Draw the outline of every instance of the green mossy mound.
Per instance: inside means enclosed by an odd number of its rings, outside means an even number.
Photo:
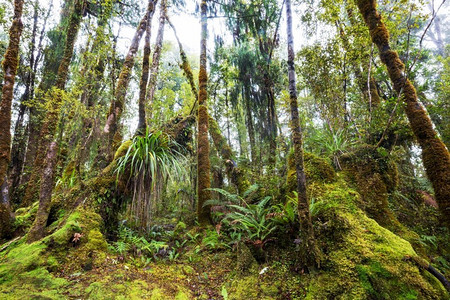
[[[360,195],[355,191],[347,187],[343,181],[339,180],[331,184],[326,184],[312,192],[315,202],[311,207],[316,227],[316,237],[323,253],[322,268],[307,274],[295,273],[295,250],[280,251],[275,261],[258,267],[260,271],[267,267],[266,272],[254,271],[251,275],[237,276],[225,285],[230,299],[278,299],[282,298],[301,299],[446,299],[450,296],[438,280],[421,269],[409,258],[418,256],[410,243],[384,228],[364,213],[357,205]]]
[[[430,299],[445,299],[446,292],[442,285],[428,274],[424,274],[413,262],[407,261],[408,258],[417,256],[410,243],[384,228],[372,219],[368,218],[359,208],[331,203],[357,202],[357,194],[351,192],[344,194],[340,191],[329,190],[322,197],[322,201],[328,204],[330,208],[318,214],[326,226],[318,231],[318,238],[322,241],[327,257],[323,263],[324,270],[317,275],[312,277],[308,287],[307,299]]]
[[[336,173],[332,166],[326,159],[318,157],[317,155],[311,153],[305,152],[304,155],[304,164],[306,180],[309,187],[312,185],[318,185],[333,182],[336,178]],[[287,179],[286,183],[288,194],[296,190],[296,174],[295,163],[294,158],[292,150],[288,157],[288,168]]]
[[[390,193],[394,192],[398,186],[399,182],[398,170],[396,164],[390,159],[388,154],[384,148],[379,148],[369,145],[364,145],[355,149],[353,152],[343,155],[341,159],[345,174],[349,180],[361,195],[360,207],[372,218],[382,226],[390,230],[411,242],[416,250],[423,256],[425,251],[418,235],[408,229],[399,222],[389,207],[388,197]]]

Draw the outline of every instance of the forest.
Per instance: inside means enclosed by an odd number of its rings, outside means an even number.
[[[447,0],[144,0],[0,0],[0,270],[0,299],[446,299],[450,299],[450,6]]]

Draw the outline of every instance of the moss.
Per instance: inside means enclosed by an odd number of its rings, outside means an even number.
[[[336,173],[330,163],[325,159],[319,157],[311,153],[305,152],[304,155],[304,159],[305,173],[308,189],[311,185],[316,184],[329,183],[335,181],[336,177]],[[296,172],[294,159],[293,152],[291,152],[288,157],[287,191],[291,192],[296,190]]]
[[[376,1],[372,0],[357,0],[357,4],[367,26],[373,42],[377,45],[380,54],[380,58],[387,68],[389,76],[394,86],[395,91],[402,94],[405,104],[405,111],[414,134],[422,150],[422,157],[427,176],[432,184],[442,217],[442,221],[446,226],[450,227],[450,154],[436,132],[425,108],[419,103],[416,91],[413,85],[405,75],[405,67],[396,51],[391,50],[389,43],[389,34],[380,15],[376,9]]]
[[[422,275],[418,267],[412,262],[404,260],[405,258],[417,256],[410,243],[384,228],[368,217],[354,205],[352,209],[348,209],[348,203],[341,206],[332,206],[320,212],[316,217],[321,219],[328,226],[317,232],[317,236],[327,257],[323,264],[324,271],[317,275],[310,278],[307,299],[328,299],[332,298],[353,299],[381,298],[400,299],[407,299],[413,295],[425,299],[438,299],[445,298],[446,293],[440,285],[435,282],[430,281]],[[346,190],[344,186],[334,191],[328,186],[329,190],[321,196],[323,202],[336,202],[336,197]],[[342,197],[349,203],[356,202],[358,197],[354,192]]]
[[[236,270],[238,274],[242,274],[255,273],[257,270],[258,264],[256,260],[252,254],[250,250],[246,244],[242,242],[238,244]]]
[[[101,232],[97,229],[93,229],[89,231],[88,236],[88,240],[86,246],[87,250],[106,250],[107,248],[107,244],[105,239]]]
[[[206,106],[199,102],[198,117],[198,138],[197,165],[198,163],[197,172],[198,200],[197,203],[197,214],[199,223],[203,225],[210,223],[210,207],[208,206],[204,207],[203,204],[211,198],[211,193],[209,190],[211,184],[210,175],[209,143],[208,136],[208,114]],[[202,94],[202,89],[200,89],[200,94]]]
[[[351,180],[356,186],[362,197],[363,203],[363,207],[367,213],[383,226],[396,226],[399,224],[395,217],[390,210],[388,206],[388,193],[394,191],[398,184],[398,172],[395,164],[390,161],[388,156],[382,148],[378,149],[370,145],[364,145],[359,147],[351,153],[345,154],[341,159],[344,170]]]

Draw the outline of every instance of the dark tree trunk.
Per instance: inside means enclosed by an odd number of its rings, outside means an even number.
[[[153,9],[153,2],[150,0],[145,15],[139,23],[121,70],[115,91],[114,99],[111,103],[106,122],[103,131],[106,140],[104,146],[101,150],[101,159],[105,160],[105,164],[113,160],[113,150],[118,146],[121,141],[121,138],[119,128],[119,124],[125,105],[125,99],[131,77],[131,73],[135,62],[135,58],[141,38],[146,30],[147,24],[147,20],[150,10]]]
[[[239,194],[241,195],[249,188],[249,183],[245,176],[244,171],[238,167],[231,148],[227,142],[227,139],[223,135],[216,121],[211,117],[209,117],[209,132],[212,139],[214,143],[215,148],[222,158],[224,164],[226,168],[227,175],[231,182],[235,185],[237,189]]]
[[[46,35],[45,31],[47,22],[53,8],[51,4],[44,19],[44,23],[41,29],[37,53],[33,71],[32,86],[34,87],[35,76],[37,71],[37,65],[45,52],[45,57],[42,72],[43,76],[37,90],[40,91],[35,97],[34,89],[31,90],[30,99],[37,103],[29,107],[28,135],[28,139],[22,178],[19,184],[27,184],[30,179],[38,147],[40,142],[39,137],[40,129],[45,115],[43,109],[40,107],[44,105],[45,98],[44,95],[55,82],[55,77],[63,55],[63,49],[65,41],[65,37],[64,32],[72,4],[73,0],[65,0],[61,14],[61,18],[57,28],[51,31],[59,33],[51,39],[51,44],[43,51],[41,50],[43,41]]]
[[[427,176],[432,184],[442,217],[443,222],[450,227],[450,156],[448,151],[445,146],[439,138],[426,111],[419,101],[414,87],[405,74],[405,68],[396,51],[391,50],[389,43],[389,33],[376,9],[376,0],[357,0],[356,3],[367,25],[373,42],[378,48],[381,60],[387,67],[389,76],[394,86],[395,91],[403,98],[406,105],[405,109],[410,125],[419,144],[422,150],[422,157]]]
[[[210,191],[208,190],[211,186],[210,177],[210,168],[209,149],[208,130],[209,124],[207,106],[207,83],[208,79],[207,74],[207,59],[206,52],[207,30],[207,0],[201,0],[201,37],[199,81],[198,116],[197,120],[198,124],[198,135],[197,139],[198,143],[197,150],[197,180],[198,190],[197,215],[199,224],[203,226],[210,223],[210,207],[203,204],[210,199]]]
[[[164,34],[164,29],[166,17],[166,0],[162,0],[160,7],[161,12],[160,13],[160,20],[156,41],[155,47],[152,59],[152,66],[150,72],[150,76],[147,89],[146,102],[149,103],[150,108],[150,113],[149,117],[151,118],[154,95],[156,90],[156,86],[159,68],[161,54],[162,50],[162,46]]]
[[[300,223],[300,239],[302,243],[301,247],[302,251],[300,260],[304,266],[311,267],[320,266],[320,253],[316,243],[309,207],[309,201],[307,195],[303,156],[302,135],[298,110],[295,72],[294,65],[294,60],[295,56],[293,46],[294,48],[292,29],[291,0],[286,0],[287,29],[288,57],[288,67],[289,87],[290,101],[291,123],[292,138],[293,142],[297,181],[298,205],[298,212]]]
[[[152,1],[152,7],[148,10],[146,31],[144,48],[142,66],[142,73],[139,86],[139,98],[138,102],[139,116],[139,120],[136,134],[137,133],[145,134],[146,126],[147,128],[146,119],[146,114],[145,109],[147,86],[149,74],[150,64],[150,60],[151,48],[150,44],[151,34],[152,19],[154,14],[154,10],[157,0]]]

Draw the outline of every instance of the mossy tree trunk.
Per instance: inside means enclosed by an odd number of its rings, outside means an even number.
[[[233,152],[226,139],[221,132],[220,128],[216,121],[211,117],[209,117],[209,132],[212,139],[215,147],[218,152],[222,158],[224,165],[225,165],[227,174],[231,182],[235,185],[237,189],[239,194],[242,195],[248,188],[250,184],[245,175],[246,175],[242,169],[238,167],[234,158]]]
[[[14,0],[14,15],[9,34],[9,44],[3,60],[4,82],[2,88],[2,93],[0,107],[0,187],[6,178],[10,158],[11,144],[11,134],[10,130],[11,122],[11,110],[16,72],[17,72],[18,63],[19,45],[23,27],[21,18],[22,16],[22,10],[24,1],[18,0]]]
[[[141,20],[137,28],[133,38],[123,65],[121,70],[115,91],[114,99],[111,103],[105,125],[103,129],[103,133],[106,139],[104,147],[101,150],[101,159],[104,159],[106,163],[111,162],[113,158],[114,150],[120,143],[121,139],[119,127],[119,123],[125,106],[125,99],[131,77],[131,73],[133,68],[140,41],[146,29],[149,12],[154,6],[153,1],[149,0],[149,3],[145,15]]]
[[[5,54],[3,62],[4,80],[2,88],[2,93],[0,107],[0,193],[0,238],[9,231],[10,216],[9,199],[7,181],[7,172],[10,159],[11,143],[11,134],[10,130],[11,120],[11,110],[14,86],[18,63],[19,45],[23,27],[22,20],[21,21],[24,0],[14,0],[14,15],[9,34],[10,38],[8,47]]]
[[[45,229],[51,205],[51,197],[52,193],[55,170],[57,159],[57,153],[58,147],[57,143],[53,141],[50,145],[45,162],[45,167],[42,174],[41,179],[42,183],[40,187],[39,200],[39,206],[37,212],[36,217],[33,224],[28,233],[27,238],[27,242],[30,243],[40,239],[45,236]]]
[[[47,105],[47,112],[41,129],[39,138],[40,142],[34,162],[33,169],[26,191],[25,195],[22,202],[25,204],[31,204],[37,197],[42,183],[38,180],[44,178],[42,175],[45,164],[44,160],[56,134],[57,127],[59,118],[59,114],[63,99],[64,90],[67,79],[70,63],[72,59],[75,42],[86,5],[86,0],[75,1],[73,10],[69,20],[64,51],[64,55],[59,66],[55,86],[47,95],[49,101]],[[48,179],[51,177],[44,177]]]
[[[208,130],[209,124],[207,106],[207,68],[206,46],[207,36],[207,0],[201,0],[201,36],[199,81],[198,116],[197,120],[198,128],[198,135],[197,139],[198,143],[197,150],[197,190],[198,194],[197,211],[198,221],[200,225],[206,225],[210,223],[210,207],[203,204],[210,199],[210,176],[209,142],[208,137]]]
[[[112,17],[114,1],[110,1],[98,19],[95,34],[95,38],[91,47],[91,54],[87,57],[94,57],[93,62],[88,58],[86,63],[87,73],[87,78],[88,82],[83,87],[83,92],[79,101],[85,106],[88,113],[83,119],[82,130],[77,133],[78,143],[78,152],[73,161],[74,161],[76,166],[75,169],[79,171],[80,175],[84,173],[84,167],[85,163],[88,158],[92,145],[95,140],[99,136],[98,129],[94,124],[97,122],[96,117],[92,115],[93,110],[99,99],[101,91],[105,68],[108,57],[108,52],[104,50],[104,45],[110,37],[105,32],[108,25],[108,20]]]
[[[11,199],[17,200],[16,192],[20,182],[25,156],[27,146],[26,142],[28,138],[25,120],[25,115],[27,108],[28,101],[33,98],[34,91],[35,71],[34,73],[35,65],[35,57],[36,39],[38,23],[38,12],[39,4],[37,0],[34,4],[33,23],[29,54],[29,63],[27,73],[25,77],[25,90],[20,100],[18,115],[14,127],[14,132],[11,150],[11,168],[9,174],[9,178],[11,194]]]
[[[390,79],[393,83],[395,91],[402,97],[406,105],[405,109],[410,125],[417,140],[422,150],[422,157],[427,176],[432,183],[439,209],[442,215],[442,219],[447,226],[450,226],[450,157],[449,152],[441,140],[440,140],[426,111],[419,101],[414,87],[405,74],[405,66],[398,56],[397,52],[391,49],[389,43],[389,33],[376,9],[376,0],[357,0],[356,3],[361,13],[368,28],[373,42],[377,47],[379,51],[381,61],[386,65]]]
[[[138,115],[139,117],[138,125],[136,134],[137,133],[145,134],[146,126],[147,128],[146,120],[145,103],[149,73],[150,65],[150,60],[151,48],[150,44],[151,34],[152,19],[154,14],[154,10],[157,0],[153,0],[155,1],[150,1],[152,6],[148,11],[147,20],[146,33],[144,41],[145,41],[144,46],[142,66],[142,73],[139,85]]]
[[[33,103],[29,109],[28,136],[27,148],[25,156],[24,171],[21,180],[21,184],[28,184],[31,178],[35,160],[40,141],[40,131],[45,114],[43,107],[45,99],[44,95],[55,83],[56,75],[64,53],[65,35],[67,28],[68,19],[72,8],[73,0],[65,0],[63,6],[59,23],[56,27],[46,34],[46,24],[54,7],[51,4],[48,10],[41,29],[38,49],[41,49],[42,44],[44,37],[50,38],[50,43],[43,51],[39,50],[35,61],[39,61],[43,53],[45,53],[41,80],[36,90],[36,94],[32,97]],[[30,203],[26,200],[22,205],[25,206]],[[36,74],[37,68],[35,64],[34,74]]]
[[[152,68],[151,66],[150,76],[147,89],[146,102],[149,103],[150,108],[151,108],[149,117],[151,117],[154,95],[156,90],[156,86],[161,56],[163,39],[164,35],[164,29],[166,17],[166,0],[162,0],[160,6],[160,13],[158,33],[157,34],[155,47],[152,59]]]
[[[295,57],[292,29],[291,0],[286,0],[287,32],[288,56],[288,69],[289,87],[290,101],[291,127],[294,150],[294,157],[296,170],[297,180],[298,206],[298,212],[300,224],[300,238],[302,243],[301,248],[302,250],[300,260],[303,265],[307,267],[311,267],[320,266],[320,253],[315,239],[309,207],[309,202],[306,189],[306,179],[304,167],[302,139],[302,134],[300,124],[297,100],[296,81],[294,62]]]

